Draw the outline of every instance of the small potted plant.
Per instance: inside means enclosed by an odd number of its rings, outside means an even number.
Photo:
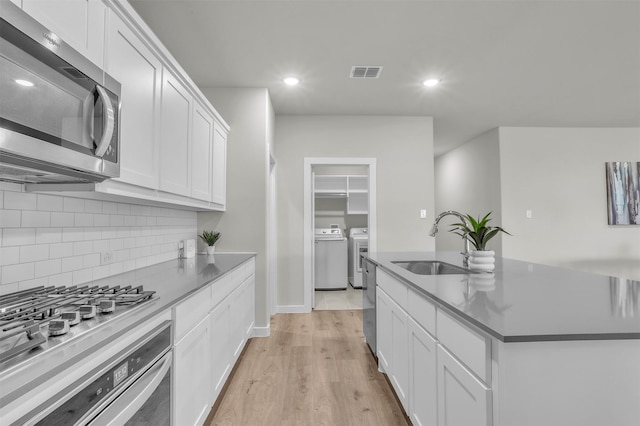
[[[199,236],[207,245],[207,254],[210,255],[214,254],[215,250],[215,246],[216,242],[220,239],[222,233],[215,231],[205,231]]]
[[[512,235],[499,226],[493,227],[486,224],[491,220],[489,216],[493,213],[489,211],[482,219],[474,217],[468,214],[465,216],[467,220],[461,223],[454,223],[450,231],[469,241],[474,246],[475,250],[472,250],[469,256],[469,265],[470,269],[474,270],[492,272],[495,267],[495,252],[491,250],[486,250],[486,244],[500,232]]]

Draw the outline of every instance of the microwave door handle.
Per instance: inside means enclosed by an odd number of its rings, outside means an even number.
[[[115,117],[113,104],[105,89],[99,85],[95,85],[99,96],[102,100],[104,106],[103,111],[103,126],[104,130],[101,138],[95,150],[95,155],[100,158],[103,157],[109,146],[114,133],[115,123]]]

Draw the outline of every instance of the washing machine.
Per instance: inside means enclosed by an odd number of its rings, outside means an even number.
[[[348,243],[341,229],[332,224],[331,228],[319,228],[315,230],[315,290],[346,290],[348,283],[347,271],[348,265]]]
[[[349,282],[353,288],[362,288],[362,261],[361,254],[368,254],[368,228],[351,228],[349,232]]]

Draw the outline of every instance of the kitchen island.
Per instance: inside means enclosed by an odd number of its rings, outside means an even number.
[[[640,419],[640,282],[627,280],[506,259],[496,259],[495,273],[461,273],[446,275],[418,275],[405,268],[411,261],[439,261],[462,267],[462,256],[454,252],[423,252],[419,253],[371,253],[367,256],[376,266],[377,355],[380,369],[388,374],[395,391],[414,424],[464,425],[638,425]]]
[[[193,368],[205,376],[201,365],[189,365],[188,358],[182,359],[178,353],[194,334],[193,329],[206,329],[208,340],[199,339],[201,352],[196,355],[212,364],[227,366],[214,381],[211,371],[203,383],[211,389],[227,377],[240,349],[251,335],[253,323],[254,253],[219,253],[214,257],[199,255],[189,259],[177,259],[87,283],[92,286],[121,285],[143,286],[145,291],[155,291],[153,298],[115,317],[104,317],[89,329],[79,333],[74,331],[60,338],[57,344],[14,357],[0,364],[0,418],[3,424],[23,424],[33,417],[38,419],[56,403],[60,392],[99,366],[108,364],[112,358],[137,342],[141,337],[161,324],[171,323],[172,329],[174,398],[178,397],[175,387],[182,383],[176,372],[180,370],[185,377]],[[209,332],[214,325],[208,316],[213,309],[236,317],[224,317],[225,329],[218,327],[216,336]],[[199,394],[203,406],[210,408],[216,396],[211,391]],[[179,417],[181,407],[174,401],[173,424],[185,424]],[[218,352],[222,360],[214,360],[212,351],[214,337],[224,353]],[[239,324],[246,329],[237,330]],[[192,415],[183,409],[182,414]]]

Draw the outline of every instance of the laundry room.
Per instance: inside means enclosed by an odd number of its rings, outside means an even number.
[[[360,253],[366,253],[368,245],[368,166],[346,166],[314,166],[314,211],[315,233],[315,309],[324,310],[337,310],[362,309],[362,282]]]

